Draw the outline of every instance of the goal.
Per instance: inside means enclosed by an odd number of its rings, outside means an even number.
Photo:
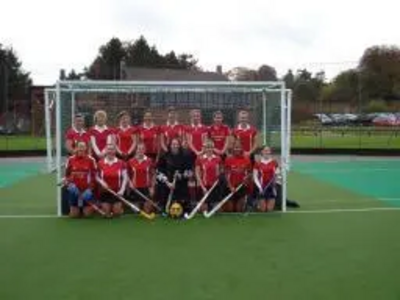
[[[129,111],[133,124],[139,124],[145,111],[150,110],[154,117],[156,124],[160,125],[166,122],[167,107],[174,107],[178,113],[180,123],[189,124],[189,110],[194,109],[200,109],[202,113],[202,122],[209,126],[212,122],[213,111],[221,110],[224,116],[224,122],[232,128],[236,125],[237,110],[244,109],[249,111],[251,124],[257,128],[259,145],[269,145],[272,149],[281,166],[282,194],[282,210],[286,212],[287,182],[287,174],[290,164],[291,106],[291,90],[285,88],[285,83],[280,81],[266,82],[177,82],[173,81],[161,82],[153,81],[149,82],[133,81],[99,81],[84,80],[80,81],[58,81],[54,88],[46,89],[45,94],[45,109],[47,147],[47,168],[49,172],[56,172],[57,182],[61,181],[66,155],[64,144],[64,134],[71,126],[75,113],[84,114],[87,129],[93,125],[93,115],[95,111],[101,109],[106,111],[108,115],[108,122],[110,126],[117,126],[116,121],[118,113],[122,111]],[[57,213],[60,217],[63,213],[62,188],[57,187]]]

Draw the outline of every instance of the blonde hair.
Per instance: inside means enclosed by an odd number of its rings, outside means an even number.
[[[96,122],[97,124],[97,120],[99,116],[103,116],[107,121],[107,115],[106,111],[102,110],[97,110],[99,111],[96,111],[93,118],[95,124]]]

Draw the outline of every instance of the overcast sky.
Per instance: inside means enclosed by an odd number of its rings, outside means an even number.
[[[366,47],[376,44],[400,44],[400,0],[362,1],[340,0],[329,1],[303,0],[230,0],[99,0],[8,0],[1,3],[0,26],[0,43],[14,47],[23,62],[23,67],[31,72],[35,84],[53,84],[61,68],[81,70],[94,59],[100,46],[114,36],[127,40],[135,39],[142,34],[162,52],[173,50],[191,53],[199,59],[201,68],[214,71],[216,65],[222,64],[224,71],[236,66],[257,67],[264,63],[272,65],[281,73],[290,68],[306,67],[315,71],[325,68],[330,76],[341,70],[354,66]]]

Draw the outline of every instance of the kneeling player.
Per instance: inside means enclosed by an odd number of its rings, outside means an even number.
[[[116,157],[116,148],[115,144],[107,144],[105,157],[98,163],[98,175],[97,180],[100,185],[100,195],[99,197],[102,204],[102,207],[107,216],[107,217],[118,216],[123,213],[123,207],[121,201],[111,191],[122,197],[124,194],[127,183],[126,163]]]
[[[193,166],[191,157],[187,152],[183,150],[179,140],[175,138],[171,140],[171,143],[168,152],[164,153],[160,158],[157,164],[157,170],[158,174],[157,177],[159,183],[158,185],[157,194],[159,198],[159,204],[168,211],[168,205],[174,202],[179,202],[187,212],[190,207],[190,200],[188,186],[188,182],[193,176]]]
[[[137,145],[136,155],[128,161],[128,171],[130,191],[130,200],[140,207],[144,209],[145,212],[150,213],[152,212],[153,208],[150,202],[143,197],[153,197],[154,193],[154,174],[153,163],[151,159],[145,155],[146,147],[145,149],[145,144],[141,143]]]
[[[248,178],[251,173],[251,162],[249,157],[245,155],[242,146],[241,142],[238,138],[234,143],[233,148],[233,152],[232,156],[227,157],[225,161],[225,173],[228,187],[231,193],[235,193],[232,197],[226,204],[223,211],[230,212],[234,211],[239,212],[244,211],[246,203],[246,197],[248,197],[250,188],[250,184]],[[237,189],[243,182],[244,184],[238,191]]]
[[[207,201],[208,205],[207,204],[202,206],[201,210],[207,210],[209,206],[213,206],[219,199],[221,195],[220,188],[221,184],[219,180],[221,172],[221,164],[222,160],[219,156],[214,154],[214,144],[212,140],[207,140],[203,146],[203,154],[197,157],[195,170],[198,184],[201,188],[203,195],[207,193],[212,187],[213,189],[208,197]],[[214,184],[218,185],[213,188]]]
[[[255,164],[253,170],[253,179],[256,186],[255,197],[257,200],[257,207],[259,211],[263,212],[272,211],[274,208],[277,195],[276,190],[276,175],[278,168],[278,164],[275,160],[271,158],[271,150],[268,146],[264,146],[261,150],[261,156],[259,160]]]
[[[69,215],[74,218],[78,217],[82,214],[85,216],[89,216],[93,213],[93,209],[88,203],[93,200],[93,189],[95,181],[96,165],[95,160],[87,154],[87,144],[84,142],[78,142],[76,146],[75,153],[74,155],[69,157],[66,164],[65,177],[62,184],[66,186],[70,210]]]

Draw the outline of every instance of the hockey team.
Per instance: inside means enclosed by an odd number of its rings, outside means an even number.
[[[69,207],[69,215],[74,218],[90,216],[94,213],[99,213],[108,218],[120,216],[130,208],[145,216],[152,216],[156,213],[178,217],[183,215],[192,217],[199,212],[210,215],[216,212],[244,212],[249,210],[261,212],[268,212],[274,210],[277,198],[277,187],[279,176],[279,167],[268,146],[259,146],[256,128],[249,123],[249,111],[243,110],[238,111],[236,127],[230,128],[224,124],[223,112],[217,110],[213,115],[213,123],[209,126],[202,123],[201,111],[197,109],[190,110],[190,124],[186,125],[179,123],[177,112],[174,108],[169,108],[166,123],[160,126],[154,123],[152,112],[146,110],[141,125],[132,126],[129,112],[123,111],[118,116],[118,128],[112,128],[107,125],[107,113],[101,110],[94,113],[94,126],[86,131],[83,115],[76,114],[72,126],[67,132],[65,146],[69,154],[65,169],[65,176],[60,184],[64,187]]]

